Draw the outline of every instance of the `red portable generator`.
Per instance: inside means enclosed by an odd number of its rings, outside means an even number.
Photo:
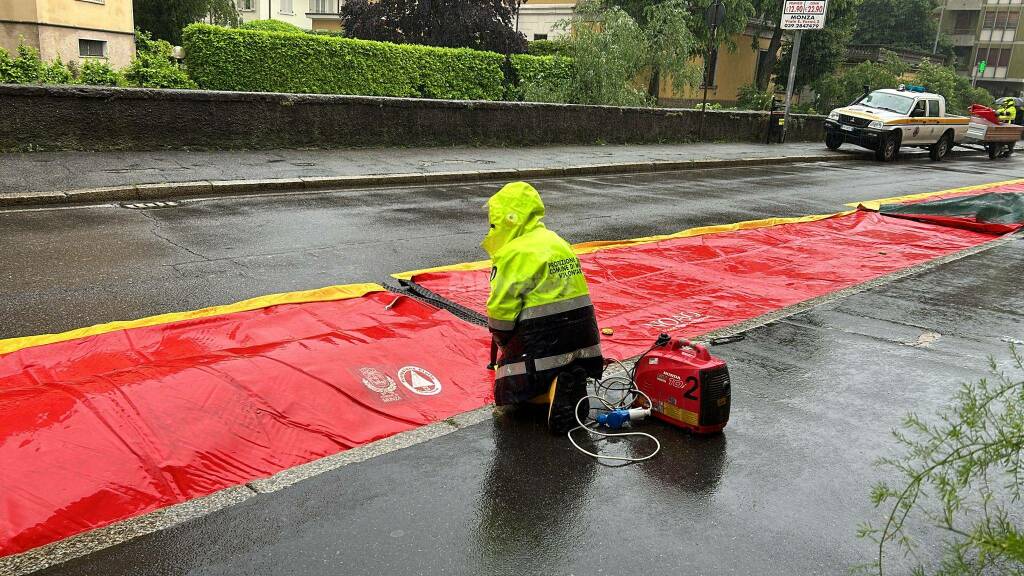
[[[683,339],[662,344],[662,338],[654,348],[640,359],[635,368],[635,383],[637,388],[649,396],[652,402],[651,410],[654,416],[664,421],[699,434],[720,432],[727,424],[730,414],[731,388],[728,369],[724,361],[711,355],[706,348]]]

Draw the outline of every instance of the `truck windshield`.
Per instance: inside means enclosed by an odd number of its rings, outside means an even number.
[[[883,92],[873,92],[858,104],[865,106],[892,111],[901,114],[905,114],[909,113],[914,103],[914,98]]]

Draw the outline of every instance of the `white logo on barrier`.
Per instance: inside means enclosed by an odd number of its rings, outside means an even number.
[[[359,372],[362,377],[362,383],[367,389],[380,395],[382,402],[392,402],[401,400],[401,396],[396,392],[397,388],[397,383],[389,376],[374,368],[360,368]]]
[[[653,321],[643,324],[656,330],[670,330],[682,328],[694,323],[704,318],[704,315],[696,312],[681,312],[671,316],[657,319]]]
[[[433,375],[425,369],[415,366],[407,366],[400,369],[398,373],[399,381],[410,391],[417,395],[428,396],[439,394],[442,388],[440,381]]]

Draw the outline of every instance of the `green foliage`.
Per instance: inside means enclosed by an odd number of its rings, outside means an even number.
[[[308,33],[316,35],[332,37],[346,37],[344,30],[313,30]]]
[[[156,38],[169,41],[174,45],[180,45],[183,27],[195,22],[205,21],[224,26],[237,26],[240,21],[234,0],[134,0],[134,18],[136,27],[149,32]]]
[[[13,76],[14,78],[14,61],[7,52],[7,51],[0,46],[0,84],[7,84],[14,83]]]
[[[41,61],[39,51],[32,47],[21,43],[18,48],[18,57],[13,60],[10,81],[17,84],[30,84],[39,83],[45,74],[46,65]]]
[[[707,103],[699,103],[694,105],[694,109],[701,110],[720,110],[723,108],[721,104],[716,102],[709,102]]]
[[[947,114],[967,114],[969,106],[974,103],[990,106],[993,102],[993,98],[989,92],[981,88],[972,88],[970,79],[964,76],[958,75],[953,68],[931,63],[926,61],[919,65],[914,83],[925,86],[929,91],[943,95],[947,102]]]
[[[933,14],[941,2],[937,0],[861,0],[857,10],[857,26],[852,42],[856,44],[877,45],[928,52],[932,52],[937,30],[938,21]],[[940,47],[944,49],[952,48],[940,41]]]
[[[888,53],[882,62],[863,62],[821,79],[813,86],[819,97],[819,106],[821,110],[829,111],[835,108],[848,105],[863,94],[865,85],[869,86],[871,90],[897,87],[901,82],[901,78],[910,70],[909,66],[892,53]]]
[[[773,90],[758,90],[757,87],[751,84],[746,84],[739,89],[737,105],[739,109],[764,111],[770,109],[774,95]]]
[[[115,70],[106,61],[92,60],[86,60],[80,67],[76,83],[88,85],[111,86],[124,86],[126,82],[122,74]]]
[[[560,102],[566,85],[570,84],[572,80],[573,68],[571,60],[560,56],[546,56],[512,55],[511,60],[519,81],[518,85],[511,89],[507,99],[536,102]]]
[[[881,575],[885,572],[887,551],[893,548],[909,556],[918,548],[909,528],[919,519],[938,528],[947,535],[941,557],[927,560],[932,565],[919,565],[914,574],[932,573],[943,576],[974,574],[1024,574],[1024,530],[1021,525],[1021,499],[1024,482],[1024,378],[1024,358],[1011,346],[1011,365],[1022,374],[1015,379],[1000,370],[994,359],[990,361],[991,377],[961,386],[950,406],[941,410],[931,422],[912,413],[906,417],[901,428],[892,432],[905,453],[902,457],[882,459],[880,465],[901,477],[897,484],[881,482],[872,489],[871,498],[876,507],[885,507],[882,524],[865,523],[858,531],[860,537],[867,538],[877,544],[877,555],[874,563],[861,569]]]
[[[561,87],[556,96],[557,101],[572,103],[629,106],[646,105],[650,103],[645,91],[638,88],[634,82],[647,64],[649,49],[644,31],[634,19],[619,7],[606,8],[599,0],[591,0],[578,3],[573,17],[560,23],[563,28],[572,32],[565,37],[567,53],[571,59],[572,72],[569,83]]]
[[[645,8],[645,24],[643,28],[647,49],[646,67],[653,71],[656,76],[664,75],[670,78],[673,89],[677,92],[681,91],[687,86],[698,86],[703,79],[703,68],[692,64],[691,60],[694,55],[702,52],[702,44],[690,29],[692,16],[688,4],[683,0],[666,0]],[[658,95],[658,86],[651,86],[648,94],[656,99]]]
[[[276,20],[254,20],[249,22],[245,23],[240,26],[241,29],[255,30],[267,32],[305,33],[304,30],[290,23]]]
[[[73,83],[75,77],[72,71],[58,58],[48,64],[44,64],[39,79],[40,83],[45,84],[68,84]]]
[[[564,55],[566,48],[563,42],[556,40],[535,40],[529,42],[527,46],[527,54],[534,56],[545,56]]]
[[[204,24],[194,24],[186,28],[183,37],[189,73],[199,86],[207,89],[307,93],[350,94],[380,96],[499,100],[503,94],[502,55],[466,49],[450,49],[311,35],[286,34],[222,28]]]
[[[571,70],[566,82],[555,89],[548,99],[562,102],[627,106],[648,105],[653,103],[647,92],[637,85],[637,79],[655,74],[651,84],[656,86],[659,75],[667,75],[677,88],[700,83],[700,69],[691,63],[698,44],[688,27],[690,15],[683,0],[670,0],[644,8],[644,27],[619,6],[610,7],[600,0],[589,0],[577,4],[575,15],[559,25],[570,32],[562,40]]]
[[[127,85],[138,87],[155,88],[196,88],[196,84],[189,78],[188,74],[175,63],[171,56],[173,46],[165,40],[155,40],[147,33],[137,29],[136,34],[136,54],[131,63],[122,73]]]

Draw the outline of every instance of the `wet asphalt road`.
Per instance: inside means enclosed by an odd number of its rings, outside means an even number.
[[[498,185],[492,183],[199,200],[172,209],[132,210],[116,206],[0,212],[0,303],[0,338],[66,330],[97,323],[222,304],[269,293],[317,288],[325,285],[386,280],[390,273],[483,258],[479,243],[487,229],[481,205]],[[917,156],[885,167],[872,162],[848,162],[534,181],[548,204],[548,225],[573,242],[626,238],[672,232],[691,227],[775,216],[793,216],[842,210],[845,202],[970,185],[1019,177],[1023,172],[1020,159],[996,163],[977,157],[957,157],[939,165]]]
[[[199,519],[51,568],[41,574],[297,574],[838,574],[871,556],[871,546],[853,536],[860,521],[876,517],[868,501],[869,486],[882,475],[870,463],[894,448],[887,432],[908,409],[926,413],[947,400],[959,381],[983,375],[987,354],[1005,355],[1006,339],[1024,339],[1019,271],[1024,268],[1024,239],[751,331],[746,340],[715,350],[730,363],[734,385],[733,418],[724,435],[699,439],[652,422],[644,427],[662,439],[664,453],[649,463],[616,469],[598,466],[531,422],[505,417],[323,475]],[[477,243],[484,230],[480,206],[495,184],[194,201],[176,209],[145,211],[100,207],[0,213],[0,239],[6,256],[0,264],[0,337],[62,330],[92,323],[223,303],[265,293],[384,278],[390,272],[480,258]],[[959,159],[938,166],[918,159],[884,167],[868,162],[539,181],[555,228],[572,241],[632,237],[738,220],[836,211],[844,202],[1019,178],[1018,164]],[[929,346],[910,346],[931,332],[941,336]]]
[[[880,518],[869,503],[869,486],[886,475],[870,465],[878,457],[895,455],[888,431],[907,410],[927,414],[948,400],[960,381],[984,376],[988,354],[1006,358],[1006,339],[1024,339],[1019,271],[1024,267],[1024,238],[1009,244],[824,306],[749,332],[746,340],[714,350],[729,362],[733,383],[733,415],[725,434],[701,439],[652,422],[642,427],[662,439],[663,452],[651,462],[619,468],[599,466],[529,420],[500,417],[429,442],[335,470],[274,493],[258,495],[239,505],[41,572],[48,575],[152,575],[609,574],[780,575],[845,574],[852,565],[872,560],[873,546],[854,537],[859,523]],[[925,532],[923,557],[936,553]],[[629,452],[628,444],[604,447],[611,453]]]

